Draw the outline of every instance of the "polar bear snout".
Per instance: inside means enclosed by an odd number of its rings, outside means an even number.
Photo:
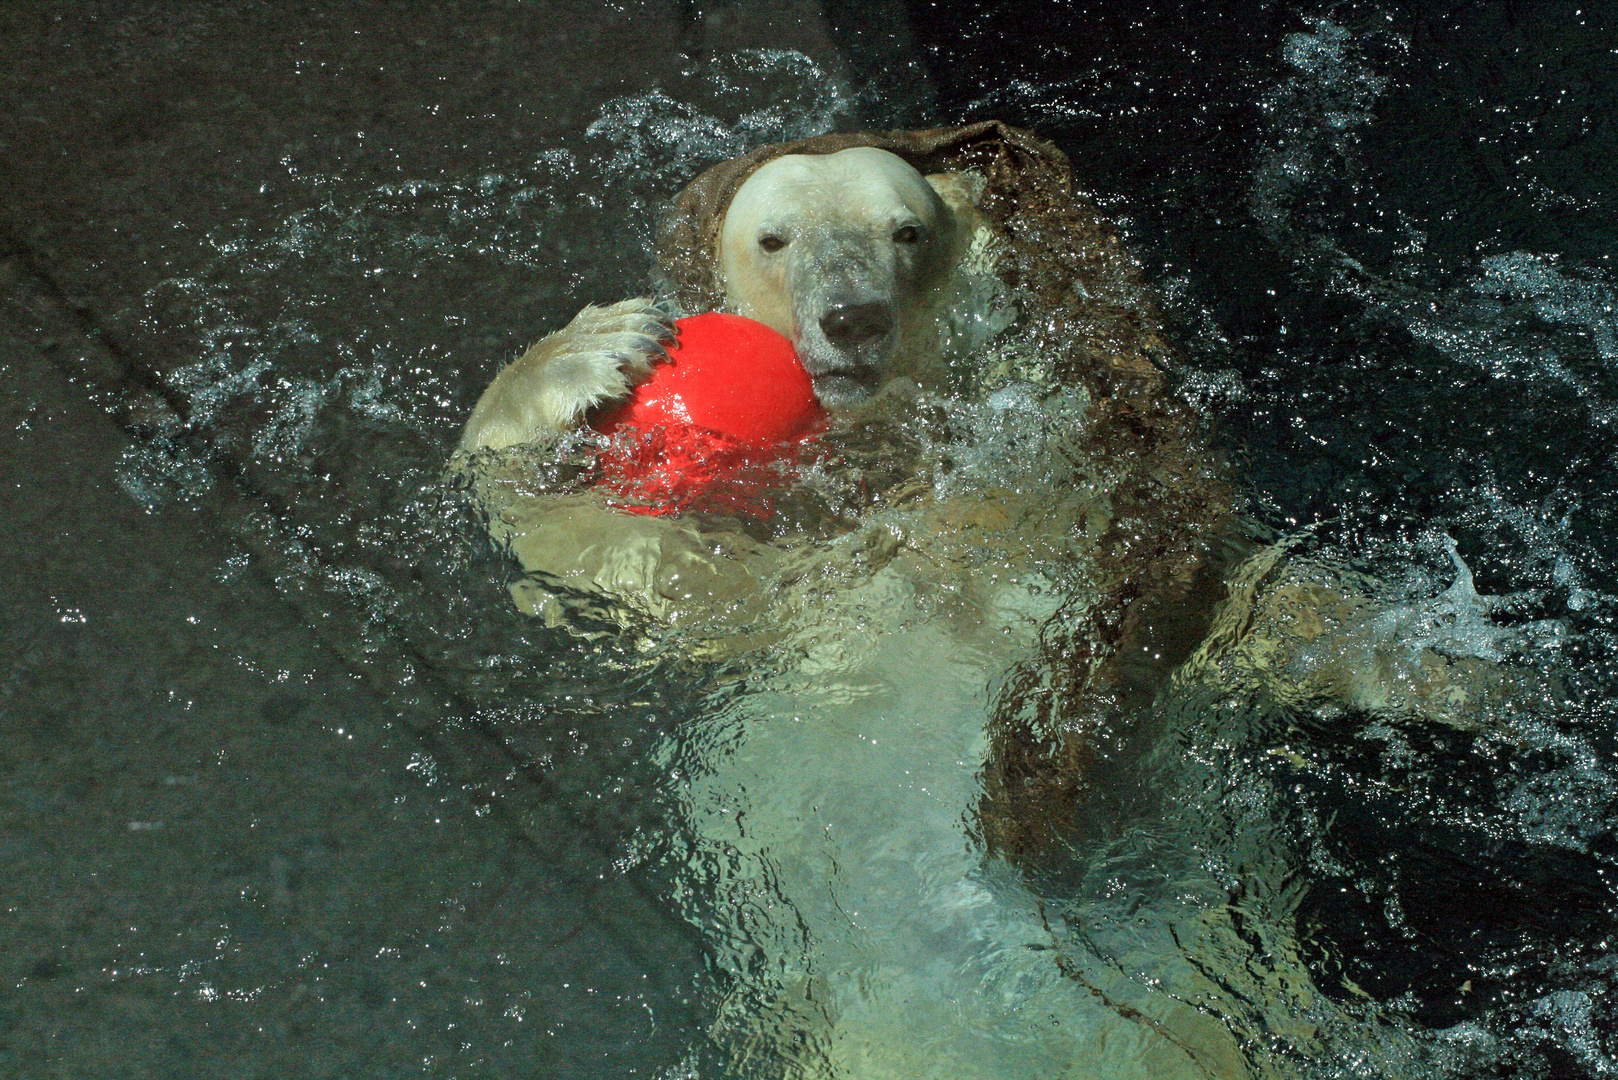
[[[822,333],[829,342],[841,349],[856,348],[891,333],[894,327],[894,315],[891,303],[872,301],[872,302],[840,304],[829,309],[819,320]]]
[[[814,390],[824,405],[831,408],[857,403],[871,396],[889,375],[896,338],[896,317],[894,304],[886,298],[853,298],[831,303],[813,312],[804,312],[796,319],[799,329],[793,342],[805,369],[810,374]]]
[[[896,323],[894,305],[887,299],[834,303],[818,319],[819,334],[800,337],[798,348],[817,395],[829,408],[856,403],[872,395],[888,375],[894,343]]]

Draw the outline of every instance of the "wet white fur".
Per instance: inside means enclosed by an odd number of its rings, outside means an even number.
[[[719,262],[728,305],[738,313],[765,323],[792,339],[808,371],[817,378],[848,364],[866,362],[879,366],[884,376],[918,376],[933,361],[931,325],[951,295],[948,285],[964,251],[972,224],[948,205],[932,182],[891,152],[863,146],[828,155],[788,155],[763,164],[740,186],[727,210],[719,237]],[[897,320],[893,339],[874,343],[878,357],[852,356],[827,339],[819,319],[837,303],[874,299],[891,304]],[[768,237],[783,245],[771,252],[760,242]],[[903,229],[915,237],[907,243],[894,240]]]
[[[516,361],[504,368],[480,398],[464,429],[461,449],[466,452],[487,448],[499,449],[550,438],[577,427],[591,406],[622,398],[651,373],[652,363],[665,355],[663,342],[672,339],[672,316],[648,298],[627,300],[605,307],[586,306],[568,325],[529,347]]]

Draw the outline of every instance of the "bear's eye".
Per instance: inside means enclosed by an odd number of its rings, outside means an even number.
[[[784,248],[787,244],[786,240],[776,235],[768,234],[759,239],[758,243],[760,248],[768,253],[774,253]]]
[[[913,244],[918,242],[920,238],[920,229],[914,225],[906,225],[897,229],[892,236],[893,242],[901,244]]]

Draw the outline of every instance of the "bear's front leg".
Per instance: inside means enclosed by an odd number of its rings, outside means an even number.
[[[591,408],[624,398],[651,373],[652,365],[666,356],[665,345],[674,340],[673,314],[650,298],[636,298],[605,307],[586,307],[568,325],[533,344],[497,376],[478,402],[467,423],[459,449],[464,453],[552,440],[578,426]]]

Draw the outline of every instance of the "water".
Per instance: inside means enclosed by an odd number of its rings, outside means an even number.
[[[341,917],[287,917],[287,901],[330,855],[263,853],[263,907],[233,908],[132,981],[184,1006],[154,1027],[276,1020],[297,986],[317,1043],[341,1044],[337,999],[375,1010],[402,985],[389,963],[434,982],[414,1016],[386,1014],[412,1046],[462,1049],[347,1066],[356,1075],[765,1075],[820,1056],[911,1076],[942,1065],[1053,1075],[1092,1023],[1115,1038],[1106,1076],[1181,1042],[1206,1076],[1234,1064],[1258,1076],[1604,1076],[1613,1073],[1613,609],[1613,349],[1611,54],[1593,14],[1551,7],[1513,23],[1504,5],[1436,16],[1371,5],[1255,9],[1222,22],[1188,8],[1113,18],[1072,10],[1090,34],[1050,35],[1043,15],[1006,4],[962,7],[950,46],[972,59],[932,69],[943,120],[995,114],[1057,137],[1145,260],[1185,346],[1179,378],[1241,470],[1252,515],[1289,536],[1306,565],[1369,575],[1386,636],[1527,671],[1538,694],[1473,729],[1369,715],[1307,698],[1282,708],[1248,683],[1182,679],[1149,706],[1137,737],[1104,741],[1088,806],[1065,856],[1026,874],[979,858],[960,821],[983,749],[971,726],[1030,631],[985,646],[940,625],[938,598],[881,592],[903,580],[871,578],[832,637],[880,607],[892,636],[813,666],[684,661],[687,637],[653,643],[589,619],[565,633],[519,616],[504,590],[512,578],[442,466],[472,401],[501,361],[579,306],[644,290],[655,208],[697,168],[762,142],[852,125],[869,105],[847,73],[786,48],[700,57],[657,89],[590,99],[573,136],[405,161],[383,177],[324,164],[315,144],[253,208],[211,219],[200,245],[165,255],[130,300],[98,308],[100,331],[143,376],[117,384],[89,359],[65,361],[140,436],[110,453],[117,496],[135,513],[205,517],[222,539],[195,573],[220,591],[212,619],[243,634],[279,622],[231,608],[273,594],[312,635],[311,655],[258,662],[367,686],[415,799],[457,791],[485,865],[463,876],[504,880],[528,906],[486,901],[444,933],[457,979],[441,979],[426,938],[366,944],[409,954],[362,964],[321,934]],[[415,866],[398,896],[448,897],[454,854],[386,845],[380,826],[365,861]],[[531,924],[586,944],[520,956],[521,979],[476,961],[488,942],[531,940]],[[802,760],[850,753],[842,735],[876,749],[833,778],[778,779]],[[293,728],[295,757],[345,717]],[[918,710],[950,734],[903,744]],[[824,838],[864,818],[908,827]],[[308,955],[343,972],[330,990],[309,973]],[[946,782],[888,781],[924,761]],[[737,785],[759,829],[736,823]],[[938,31],[917,19],[922,58]],[[1060,1035],[1028,1017],[1064,1018]]]

